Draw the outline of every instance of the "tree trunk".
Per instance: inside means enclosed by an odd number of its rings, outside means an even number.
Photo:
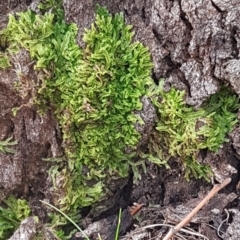
[[[134,39],[139,41],[149,48],[154,66],[152,73],[153,80],[158,83],[160,78],[164,78],[164,87],[167,91],[172,87],[186,91],[186,103],[193,106],[198,107],[213,94],[219,91],[221,85],[228,84],[240,97],[240,62],[239,58],[240,42],[240,0],[111,0],[63,0],[63,6],[65,13],[65,20],[69,23],[73,22],[77,24],[79,30],[77,40],[78,44],[83,48],[84,44],[82,39],[85,28],[89,28],[94,19],[96,5],[105,6],[112,14],[123,11],[126,22],[132,26],[135,33]],[[13,68],[6,70],[0,70],[0,142],[12,137],[19,143],[15,146],[9,147],[14,149],[14,154],[6,154],[0,151],[0,202],[11,194],[21,197],[27,198],[31,206],[35,206],[34,214],[38,215],[42,220],[47,215],[46,211],[41,209],[39,200],[45,198],[51,201],[53,197],[49,186],[50,182],[47,172],[49,164],[41,159],[49,157],[57,157],[62,156],[60,131],[52,112],[41,115],[29,104],[33,91],[30,85],[23,98],[15,88],[13,84],[18,77],[17,72],[20,68],[28,67],[26,74],[30,78],[36,78],[33,67],[29,65],[31,61],[27,52],[23,50],[10,60]],[[149,174],[144,175],[141,182],[132,188],[136,190],[132,195],[132,199],[153,204],[171,204],[172,195],[181,195],[182,190],[184,196],[179,198],[181,203],[190,199],[189,193],[196,192],[195,188],[201,185],[210,187],[209,185],[198,180],[194,182],[186,183],[182,176],[177,178],[182,169],[176,168],[176,176],[169,176],[166,170],[155,169],[157,166],[150,165],[148,170]],[[240,158],[240,128],[236,127],[231,134],[231,142],[221,149],[218,157],[209,153],[205,154],[210,160],[221,161],[225,169],[230,163],[236,168],[240,164],[236,161]],[[24,1],[0,1],[0,29],[6,27],[9,13],[23,11],[29,8],[35,10],[40,1],[22,0]],[[155,188],[152,200],[147,194],[151,195],[148,184]],[[171,185],[175,181],[183,181],[183,185],[177,187]],[[231,188],[235,188],[238,181],[236,174]],[[12,109],[21,107],[14,116]],[[139,186],[145,189],[142,193],[138,192]],[[240,235],[234,238],[228,235],[229,239],[240,239]],[[155,174],[153,178],[150,172]],[[55,191],[55,195],[61,194]],[[160,191],[166,193],[161,195]]]

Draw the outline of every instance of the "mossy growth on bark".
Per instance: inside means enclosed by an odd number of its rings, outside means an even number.
[[[81,49],[76,42],[77,28],[76,24],[66,24],[63,19],[63,14],[60,10],[56,13],[47,12],[42,15],[38,15],[29,10],[25,12],[19,13],[15,16],[9,14],[9,22],[7,28],[0,33],[6,48],[6,56],[13,54],[23,48],[29,51],[30,57],[35,63],[34,68],[39,77],[37,86],[38,90],[33,102],[42,109],[46,109],[49,105],[54,109],[55,115],[59,122],[63,136],[63,145],[65,152],[64,160],[50,169],[50,173],[56,180],[59,176],[64,177],[64,186],[65,196],[59,200],[63,210],[76,213],[79,207],[88,206],[100,199],[104,192],[103,185],[106,177],[126,177],[128,173],[140,136],[133,124],[140,120],[133,112],[142,108],[140,97],[146,94],[147,86],[152,83],[150,77],[152,66],[149,50],[139,42],[132,42],[133,33],[130,26],[125,24],[122,12],[113,16],[104,8],[97,7],[96,19],[89,30],[84,33],[85,48]]]
[[[13,147],[16,145],[17,145],[17,141],[12,141],[12,137],[9,137],[8,139],[1,141],[0,142],[0,152],[4,153],[5,154],[9,153],[13,154],[15,152]]]
[[[0,207],[0,240],[4,240],[9,238],[14,231],[18,228],[22,220],[23,220],[29,216],[31,212],[30,208],[26,200],[22,199],[17,199],[13,196],[9,196],[6,200],[4,200],[5,207]]]
[[[238,121],[237,116],[237,111],[240,105],[238,97],[234,94],[228,88],[224,87],[217,93],[213,95],[210,99],[203,104],[202,107],[196,110],[191,106],[187,105],[184,100],[185,92],[173,88],[168,92],[163,91],[163,80],[158,87],[154,86],[148,93],[157,109],[158,113],[158,120],[155,132],[153,134],[149,142],[149,151],[153,154],[149,157],[154,161],[154,158],[159,158],[166,162],[172,157],[179,157],[185,169],[185,176],[189,181],[189,177],[193,175],[196,178],[204,178],[209,181],[211,174],[211,169],[207,164],[201,163],[198,159],[200,151],[204,149],[217,152],[224,142],[228,141],[226,136],[233,128]]]
[[[65,23],[63,11],[59,8],[53,8],[41,4],[42,14],[39,15],[29,10],[9,17],[8,27],[0,33],[0,42],[6,50],[0,54],[0,68],[10,67],[9,58],[21,49],[28,50],[38,77],[38,83],[31,85],[37,88],[33,101],[43,112],[48,107],[52,108],[61,127],[65,157],[47,160],[53,162],[53,166],[49,169],[49,173],[55,181],[57,189],[57,182],[62,182],[59,203],[61,209],[74,219],[80,207],[88,206],[99,200],[105,194],[104,181],[108,178],[117,178],[127,176],[131,166],[134,166],[133,157],[142,157],[158,164],[166,165],[170,157],[179,157],[185,167],[187,179],[191,175],[208,179],[211,171],[207,165],[200,164],[197,159],[200,150],[205,148],[215,152],[226,139],[226,135],[237,121],[236,112],[239,106],[237,97],[225,88],[215,95],[198,110],[186,105],[184,101],[184,92],[172,89],[168,92],[164,92],[161,85],[157,87],[150,78],[151,70],[153,66],[148,49],[138,42],[132,42],[133,33],[132,27],[125,24],[123,14],[112,15],[104,8],[97,8],[95,21],[84,35],[85,48],[81,48],[76,44],[77,25]],[[140,119],[134,114],[134,110],[141,110],[142,106],[140,98],[145,95],[149,97],[158,111],[158,119],[155,130],[150,138],[149,150],[148,154],[138,154],[136,150],[140,137],[134,126]],[[51,222],[56,225],[63,220],[58,215],[54,215]],[[46,1],[50,3],[55,1]]]

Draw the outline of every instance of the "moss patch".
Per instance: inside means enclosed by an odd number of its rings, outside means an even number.
[[[12,137],[9,138],[5,140],[1,141],[0,142],[0,152],[7,154],[5,153],[11,153],[13,154],[15,152],[13,148],[13,146],[17,145],[17,141],[12,141]]]
[[[209,167],[198,162],[197,158],[200,150],[205,148],[215,152],[226,139],[226,135],[237,121],[236,112],[239,106],[237,97],[225,88],[215,95],[198,110],[186,105],[184,101],[184,92],[173,89],[166,93],[162,90],[162,86],[155,86],[150,77],[152,66],[150,55],[148,49],[138,42],[132,42],[133,33],[130,26],[126,25],[122,14],[111,15],[105,8],[98,8],[95,21],[84,35],[85,48],[81,49],[76,43],[77,25],[65,23],[63,11],[58,7],[47,11],[55,1],[47,0],[48,5],[40,4],[43,14],[38,15],[30,11],[20,13],[16,16],[10,15],[7,28],[0,33],[0,43],[5,47],[5,52],[0,55],[0,68],[10,67],[8,58],[13,54],[23,48],[29,51],[30,57],[35,63],[34,67],[38,77],[38,84],[30,84],[38,89],[32,99],[42,112],[48,108],[53,109],[61,127],[65,156],[60,159],[47,159],[56,163],[48,171],[54,180],[61,179],[62,184],[59,205],[74,221],[79,207],[88,206],[98,201],[105,194],[104,185],[106,178],[117,178],[127,176],[130,168],[136,164],[132,162],[133,157],[139,157],[136,149],[140,136],[133,124],[143,121],[135,116],[134,111],[142,109],[141,96],[148,95],[158,111],[158,122],[150,141],[148,154],[139,154],[144,158],[143,162],[147,159],[157,164],[166,166],[170,157],[179,157],[186,169],[186,179],[192,175],[198,178],[203,177],[208,179],[211,172]],[[62,220],[59,215],[52,215],[52,224],[59,224]],[[6,151],[6,147],[2,147],[2,151]]]
[[[208,180],[211,174],[211,170],[209,166],[205,164],[200,164],[197,160],[200,150],[205,149],[212,151],[217,152],[223,143],[227,141],[226,135],[233,129],[233,127],[238,121],[236,113],[239,107],[239,102],[238,97],[225,87],[222,88],[221,91],[215,94],[200,108],[196,110],[192,107],[187,105],[184,101],[185,92],[173,88],[168,92],[164,92],[162,86],[163,82],[162,81],[159,87],[154,87],[148,92],[152,100],[158,111],[159,120],[157,124],[156,131],[153,135],[149,146],[150,150],[153,154],[152,158],[159,158],[166,162],[171,157],[179,157],[184,165],[185,169],[185,176],[188,180],[191,174],[196,178],[200,178],[202,177]]]
[[[65,152],[65,158],[61,163],[50,169],[50,174],[55,177],[64,176],[64,188],[65,196],[60,203],[63,208],[74,213],[78,207],[90,205],[98,200],[104,193],[103,186],[105,178],[110,176],[119,177],[127,176],[132,157],[136,155],[136,146],[140,137],[133,124],[139,120],[134,114],[134,110],[139,110],[143,107],[139,97],[146,94],[147,87],[151,82],[150,76],[152,65],[148,49],[138,42],[133,43],[131,27],[124,23],[123,13],[112,16],[105,8],[98,8],[95,22],[84,35],[85,49],[81,49],[76,43],[77,26],[73,24],[66,24],[63,20],[63,14],[60,10],[54,14],[47,12],[42,15],[37,15],[30,11],[19,13],[16,17],[10,14],[8,26],[1,34],[8,48],[6,54],[11,54],[23,48],[29,51],[31,59],[35,61],[35,69],[39,74],[39,84],[37,94],[34,98],[34,102],[43,109],[51,105],[60,124],[63,135],[63,145]]]
[[[17,199],[13,196],[10,196],[9,198],[4,201],[6,207],[0,207],[0,240],[4,240],[10,237],[13,232],[18,228],[22,220],[23,220],[29,216],[31,211],[26,200],[21,199]]]

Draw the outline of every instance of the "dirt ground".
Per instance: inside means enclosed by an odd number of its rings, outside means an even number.
[[[92,235],[93,239],[98,239],[94,232],[97,228],[102,234],[107,236],[107,239],[114,239],[116,225],[112,225],[113,219],[117,220],[119,208],[122,207],[123,211],[122,225],[121,228],[122,239],[163,239],[163,237],[169,230],[169,228],[174,226],[182,220],[200,201],[211,189],[214,183],[209,183],[203,180],[197,180],[191,179],[188,183],[184,178],[182,172],[181,165],[174,162],[172,162],[170,171],[151,164],[147,167],[147,174],[142,173],[142,180],[133,185],[131,177],[125,186],[115,193],[116,198],[114,208],[110,208],[96,217],[87,216],[87,228],[86,233],[93,231]],[[187,231],[180,232],[174,239],[238,239],[227,234],[227,229],[234,221],[235,214],[233,209],[238,209],[239,202],[238,189],[239,174],[237,173],[232,176],[232,182],[211,200],[191,221],[186,227]],[[134,205],[134,203],[143,204],[140,210],[132,216],[129,212],[131,212],[129,207]],[[233,160],[230,162],[239,169],[239,160],[235,155],[227,157]],[[79,232],[74,239],[82,239]],[[95,222],[89,225],[89,221]]]
[[[227,83],[239,96],[240,92],[239,77],[239,69],[240,31],[239,27],[240,13],[240,4],[238,0],[226,1],[210,0],[194,1],[168,0],[156,1],[134,0],[136,1],[120,0],[111,1],[99,0],[78,1],[74,0],[64,0],[65,19],[70,22],[76,22],[79,28],[78,41],[79,45],[84,45],[81,41],[84,28],[88,27],[93,20],[94,5],[98,3],[105,6],[113,13],[123,11],[127,22],[133,25],[136,40],[143,42],[150,50],[154,64],[152,76],[155,81],[164,76],[166,87],[174,86],[187,92],[186,103],[197,107],[205,100],[218,91],[220,83]],[[99,232],[103,239],[113,240],[116,231],[119,209],[122,208],[122,216],[120,233],[123,240],[139,240],[162,239],[170,229],[183,219],[207,194],[215,184],[221,183],[226,177],[231,177],[231,183],[222,190],[199,212],[191,220],[184,229],[171,239],[183,239],[236,240],[240,239],[240,207],[239,203],[240,183],[240,127],[237,125],[229,136],[229,142],[224,144],[217,154],[202,150],[201,155],[202,162],[210,164],[214,172],[215,177],[210,181],[191,179],[187,182],[184,177],[184,169],[178,159],[170,159],[170,170],[147,162],[146,172],[142,170],[142,179],[133,183],[133,175],[129,172],[129,177],[114,183],[110,188],[109,198],[93,208],[89,207],[79,210],[83,218],[80,225],[92,240],[97,239]],[[0,141],[13,135],[19,143],[14,156],[7,156],[0,152],[0,202],[10,194],[27,199],[30,204],[33,215],[37,215],[43,223],[47,221],[47,210],[38,200],[54,198],[51,191],[52,185],[47,173],[50,164],[41,159],[49,157],[58,157],[62,155],[61,140],[58,125],[50,111],[44,117],[37,114],[36,109],[31,108],[27,105],[32,93],[29,89],[29,97],[22,99],[13,87],[13,82],[17,75],[14,71],[0,71]],[[22,11],[28,8],[34,9],[40,1],[24,0],[20,1],[0,1],[0,30],[7,25],[7,13]],[[28,55],[23,51],[13,61],[13,65],[17,68],[16,61],[20,62],[23,66],[30,62]],[[15,116],[12,115],[12,108],[23,106]],[[80,233],[76,233],[72,240],[84,239]],[[35,78],[34,71],[30,68],[29,77]],[[15,235],[10,239],[19,240],[19,235]],[[47,239],[55,239],[49,232]]]

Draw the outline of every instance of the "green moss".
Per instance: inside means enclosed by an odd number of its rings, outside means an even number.
[[[130,26],[125,24],[123,14],[117,14],[113,16],[104,8],[98,8],[95,22],[84,35],[85,48],[81,49],[76,43],[77,26],[73,24],[66,24],[61,17],[62,12],[51,13],[47,12],[42,15],[37,15],[30,11],[19,13],[17,18],[10,14],[8,26],[1,34],[6,41],[8,46],[7,52],[13,53],[23,48],[28,50],[32,60],[36,61],[35,69],[41,78],[41,82],[34,100],[37,105],[46,108],[50,103],[60,124],[63,135],[63,145],[65,152],[65,163],[61,164],[50,169],[50,173],[56,177],[63,176],[65,180],[64,189],[66,198],[61,199],[60,203],[64,210],[75,212],[78,207],[90,205],[98,200],[104,193],[103,187],[106,176],[121,177],[127,176],[132,157],[136,154],[135,149],[140,137],[133,124],[138,121],[134,114],[134,110],[140,110],[142,106],[140,99],[146,92],[146,88],[151,82],[150,76],[152,65],[149,52],[141,43],[132,41],[133,33]],[[131,149],[130,154],[125,150]]]
[[[0,152],[5,153],[5,154],[8,153],[14,153],[14,149],[11,148],[16,145],[17,145],[17,141],[11,141],[12,139],[12,137],[9,137],[9,138],[3,141],[0,141]]]
[[[197,159],[200,150],[205,148],[215,152],[226,140],[226,135],[237,121],[235,112],[239,106],[237,98],[225,88],[213,97],[201,108],[195,111],[192,107],[186,105],[184,101],[184,92],[172,89],[167,93],[163,91],[161,86],[154,86],[150,77],[152,66],[149,51],[141,43],[132,41],[133,34],[131,26],[126,25],[122,14],[111,15],[105,8],[98,8],[95,21],[84,35],[85,48],[81,49],[76,43],[77,25],[65,23],[62,9],[60,9],[61,1],[47,0],[39,6],[43,15],[38,15],[30,11],[20,13],[16,16],[10,15],[7,28],[0,33],[0,43],[7,47],[5,52],[2,56],[3,62],[7,62],[8,56],[23,48],[29,51],[31,59],[35,61],[34,69],[38,77],[38,83],[34,85],[37,89],[34,102],[43,111],[49,108],[53,109],[56,117],[60,124],[63,140],[64,157],[57,159],[49,171],[54,181],[59,178],[63,181],[61,192],[64,196],[59,201],[61,210],[66,212],[75,222],[79,207],[91,205],[100,199],[105,194],[104,185],[106,179],[127,176],[130,167],[139,176],[136,170],[139,164],[144,165],[144,159],[136,163],[131,160],[137,155],[136,148],[140,137],[134,126],[137,121],[142,122],[133,113],[142,108],[140,97],[148,93],[158,111],[159,120],[150,140],[148,158],[152,162],[166,166],[170,157],[178,157],[185,166],[187,179],[192,173],[196,178],[203,177],[207,179],[212,170],[206,165],[200,164]],[[53,215],[52,224],[60,225],[67,223],[58,215]],[[21,88],[21,82],[16,84]]]
[[[165,163],[170,157],[179,157],[184,165],[186,170],[185,175],[188,180],[191,173],[197,178],[203,177],[208,180],[211,173],[211,170],[209,166],[205,164],[200,164],[197,160],[200,149],[206,149],[217,152],[223,143],[227,141],[226,135],[232,130],[234,125],[238,122],[236,113],[239,106],[239,101],[236,95],[232,94],[230,90],[224,87],[219,92],[215,94],[200,108],[196,110],[192,107],[187,105],[184,101],[184,91],[180,91],[173,88],[168,92],[164,92],[161,83],[159,87],[153,87],[150,92],[154,105],[157,107],[159,120],[157,124],[156,131],[152,137],[150,146],[153,157],[162,159]]]
[[[9,61],[9,59],[7,55],[0,53],[0,69],[4,69],[10,67],[11,65]]]
[[[4,201],[6,208],[0,207],[0,240],[4,240],[11,236],[11,235],[19,226],[22,220],[26,219],[30,214],[30,209],[28,205],[26,200],[18,199],[17,200],[14,196],[10,196],[9,198]]]

